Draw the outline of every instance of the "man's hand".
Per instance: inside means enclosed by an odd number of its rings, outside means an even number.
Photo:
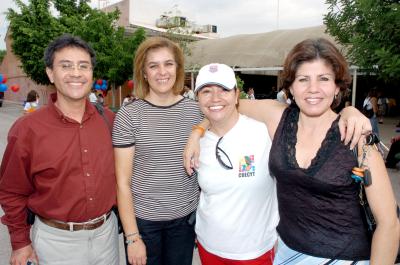
[[[10,264],[13,265],[26,265],[28,261],[34,262],[36,264],[34,265],[38,265],[39,264],[37,255],[36,254],[31,244],[29,245],[24,247],[13,251],[12,252],[10,260]]]
[[[369,119],[358,110],[351,106],[350,106],[343,109],[341,113],[341,117],[338,124],[340,129],[341,139],[346,146],[351,140],[350,149],[353,149],[357,144],[362,135],[366,135],[372,132],[372,127]]]

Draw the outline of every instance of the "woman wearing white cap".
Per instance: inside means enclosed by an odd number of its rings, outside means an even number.
[[[271,147],[271,130],[267,125],[271,126],[271,122],[259,122],[239,113],[237,109],[239,94],[233,69],[223,64],[212,63],[201,68],[197,77],[195,91],[197,95],[200,108],[205,116],[210,121],[209,127],[200,141],[200,152],[198,172],[198,179],[201,190],[199,205],[197,210],[196,229],[200,256],[203,265],[243,264],[250,265],[272,264],[274,256],[273,247],[277,239],[276,227],[279,221],[275,179],[270,176],[268,166],[269,154]],[[283,110],[280,104],[268,106],[273,110]]]
[[[223,64],[211,64],[202,67],[197,77],[195,91],[197,95],[200,108],[210,123],[210,127],[201,140],[200,166],[198,172],[198,179],[201,190],[196,219],[196,231],[200,257],[203,265],[236,264],[267,265],[273,262],[273,247],[277,239],[276,226],[279,220],[276,193],[275,180],[268,175],[268,159],[271,142],[266,125],[240,114],[237,109],[239,94],[233,69]]]

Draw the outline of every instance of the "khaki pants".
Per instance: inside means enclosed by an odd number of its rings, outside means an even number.
[[[68,231],[55,228],[49,226],[40,221],[40,219],[36,217],[32,230],[31,236],[33,246],[38,256],[40,265],[119,265],[119,260],[117,220],[112,212],[112,216],[101,226],[93,230]]]

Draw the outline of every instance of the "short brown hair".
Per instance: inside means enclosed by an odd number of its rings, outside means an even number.
[[[345,58],[335,46],[335,45],[326,39],[322,38],[315,39],[307,39],[295,45],[295,47],[290,51],[285,60],[282,75],[282,88],[289,89],[294,82],[296,73],[301,64],[319,59],[321,59],[331,66],[335,76],[335,84],[343,91],[347,89],[351,83],[352,79],[349,70],[348,65]],[[332,106],[336,106],[339,102],[334,101]]]
[[[149,51],[158,49],[165,48],[169,49],[172,53],[177,64],[176,75],[176,80],[174,85],[172,89],[175,95],[181,94],[184,84],[184,56],[181,48],[177,44],[170,40],[164,37],[148,37],[145,41],[141,43],[136,52],[134,60],[134,75],[136,95],[142,99],[148,95],[149,91],[149,85],[147,81],[144,77],[144,68],[147,55]]]

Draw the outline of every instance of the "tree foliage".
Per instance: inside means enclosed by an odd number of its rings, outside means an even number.
[[[89,5],[89,0],[31,0],[26,4],[20,0],[14,0],[18,7],[20,12],[8,8],[7,17],[10,22],[11,37],[13,41],[12,46],[13,52],[18,56],[22,63],[22,67],[25,73],[32,79],[40,84],[50,84],[45,72],[45,67],[43,61],[43,57],[44,51],[50,41],[56,37],[64,33],[68,33],[79,36],[90,44],[96,52],[97,62],[94,72],[94,77],[108,80],[116,85],[121,85],[128,79],[132,72],[132,62],[135,50],[140,43],[145,37],[144,31],[140,30],[130,37],[126,37],[123,28],[115,26],[120,14],[118,10],[109,13],[105,13],[96,9],[92,9]]]
[[[0,50],[0,65],[3,60],[6,54],[6,50]]]
[[[377,73],[381,79],[388,80],[400,80],[400,2],[396,0],[325,0],[329,6],[328,13],[324,18],[328,33],[336,38],[336,40],[347,47],[348,51],[348,56],[351,60],[353,64]]]

